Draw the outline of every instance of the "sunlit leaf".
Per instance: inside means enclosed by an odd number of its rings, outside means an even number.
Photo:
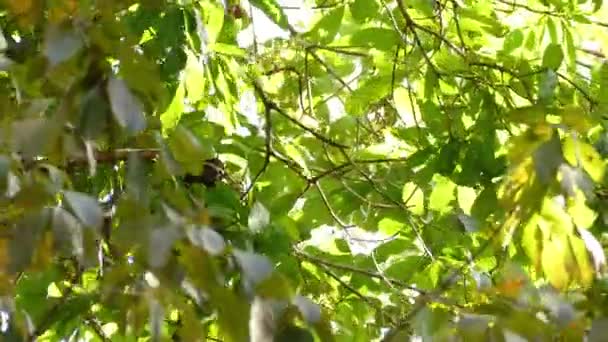
[[[372,48],[377,49],[382,51],[393,50],[399,45],[400,39],[399,35],[393,29],[375,28],[364,28],[354,33],[350,38],[350,44],[354,46]]]
[[[176,127],[181,117],[184,112],[184,107],[185,87],[183,83],[180,83],[170,104],[166,111],[160,115],[160,119],[162,124],[163,131],[170,131]]]
[[[402,199],[404,203],[409,209],[413,213],[421,216],[424,212],[424,195],[421,189],[415,183],[408,182],[403,186],[402,195]]]
[[[542,259],[542,264],[543,270],[551,285],[560,290],[564,290],[567,286],[569,284],[570,278],[566,269],[565,262],[566,251],[564,250],[569,247],[564,244],[563,240],[559,238],[555,238],[550,240],[545,240],[543,244]]]
[[[429,208],[443,213],[447,212],[450,208],[451,201],[455,199],[455,193],[456,185],[446,178],[442,177],[437,177],[432,191],[429,200]]]
[[[274,0],[250,0],[251,4],[256,7],[263,11],[271,20],[279,26],[284,29],[289,29],[289,23],[287,17],[278,3]]]

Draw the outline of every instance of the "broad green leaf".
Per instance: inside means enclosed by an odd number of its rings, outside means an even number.
[[[357,89],[355,89],[347,100],[345,107],[347,113],[351,115],[357,116],[365,113],[368,109],[370,105],[381,100],[381,99],[390,94],[391,87],[390,84],[390,77],[382,76],[377,76],[368,79],[365,83],[360,85]]]
[[[425,16],[430,17],[434,15],[434,2],[431,0],[415,0],[410,2],[409,6],[410,6],[415,9],[421,13]]]
[[[382,51],[394,51],[400,43],[400,37],[393,29],[377,28],[365,28],[355,32],[350,38],[349,42],[352,46],[372,48]]]
[[[117,122],[130,133],[135,134],[146,128],[146,121],[142,105],[138,98],[132,94],[126,83],[121,79],[112,76],[108,81],[107,86],[107,90],[110,101],[112,111]]]
[[[532,51],[536,49],[537,47],[536,38],[536,34],[534,30],[530,30],[528,33],[528,34],[524,43],[524,46],[528,51]]]
[[[550,69],[554,71],[558,70],[563,60],[564,56],[561,45],[553,43],[547,46],[544,51],[542,62],[543,67]]]
[[[510,32],[509,33],[505,38],[503,44],[503,51],[506,53],[510,53],[514,50],[522,46],[524,39],[524,35],[522,31],[523,30],[517,29]]]
[[[442,176],[435,176],[434,179],[434,184],[429,200],[429,209],[435,210],[444,213],[448,212],[451,208],[451,203],[455,198],[455,193],[456,185],[447,178]]]
[[[221,32],[224,21],[224,9],[219,5],[215,3],[211,2],[201,2],[202,8],[202,12],[204,20],[204,26],[198,29],[204,31],[206,35],[205,44],[214,44],[218,40],[218,36]]]
[[[356,0],[349,4],[350,11],[353,18],[356,21],[360,23],[365,23],[371,20],[373,20],[375,15],[377,15],[380,5],[376,0]]]
[[[557,29],[555,23],[551,17],[547,17],[546,22],[547,31],[549,35],[552,44],[558,44],[559,40],[558,41]]]
[[[201,100],[202,100],[206,92],[206,85],[207,75],[205,72],[204,66],[194,54],[191,50],[187,50],[187,63],[184,72],[184,84],[188,100],[192,103],[196,103]]]
[[[210,50],[211,50],[224,55],[236,57],[246,57],[246,51],[237,46],[229,44],[220,43],[216,43],[211,45],[210,46]]]
[[[181,117],[184,112],[184,107],[185,87],[183,83],[180,83],[176,90],[174,97],[166,111],[160,115],[160,118],[162,125],[163,132],[168,132],[174,129],[177,125]]]
[[[277,1],[273,0],[251,0],[250,3],[261,10],[276,24],[283,29],[289,29],[289,23],[287,17],[280,6]]]
[[[205,160],[213,158],[215,155],[213,146],[206,144],[202,144],[196,136],[189,130],[180,124],[175,129],[169,137],[169,144],[176,160],[182,164],[186,170],[192,174],[196,175],[202,172],[203,165]]]
[[[342,22],[344,14],[344,6],[339,6],[323,16],[307,34],[311,35],[313,37],[321,43],[327,43],[332,42],[338,31]]]

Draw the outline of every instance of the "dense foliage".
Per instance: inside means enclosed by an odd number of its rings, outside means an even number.
[[[604,253],[608,220],[606,157],[608,153],[608,62],[602,50],[608,47],[606,13],[601,0],[308,0],[304,1],[252,0],[248,2],[208,0],[3,0],[0,10],[0,278],[1,340],[6,341],[134,341],[138,339],[192,341],[247,341],[264,310],[251,310],[251,303],[265,303],[274,316],[276,341],[404,341],[415,335],[429,341],[582,341],[603,341],[608,334],[608,280]]]

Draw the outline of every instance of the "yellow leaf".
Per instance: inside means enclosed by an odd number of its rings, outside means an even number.
[[[545,240],[542,253],[542,264],[544,273],[550,284],[558,290],[565,290],[569,282],[569,276],[565,266],[564,257],[565,256],[564,249],[568,246],[564,246],[562,239],[552,239],[550,240]]]
[[[569,235],[569,241],[571,252],[576,260],[577,268],[575,274],[577,279],[582,286],[590,286],[593,281],[594,275],[594,270],[589,259],[589,257],[584,241],[573,235]]]
[[[601,182],[603,179],[606,163],[601,157],[594,147],[578,139],[569,136],[565,138],[563,145],[563,154],[565,159],[573,166],[582,166],[584,169],[595,182]]]
[[[561,114],[562,122],[566,125],[581,133],[586,133],[592,126],[588,119],[587,115],[582,107],[574,105],[567,105],[561,110]]]
[[[521,107],[513,109],[512,111],[508,113],[508,119],[513,122],[527,124],[531,125],[541,123],[545,121],[545,112],[543,107],[538,105],[533,105],[531,106]]]

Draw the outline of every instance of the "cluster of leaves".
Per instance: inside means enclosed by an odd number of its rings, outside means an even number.
[[[606,160],[608,141],[604,117],[608,109],[608,66],[601,48],[608,45],[601,1],[438,0],[434,1],[374,0],[302,1],[302,8],[282,7],[279,0],[221,1],[117,0],[3,1],[0,10],[0,110],[0,288],[3,338],[13,341],[79,339],[107,341],[148,337],[152,339],[248,341],[252,298],[282,301],[288,307],[277,321],[280,340],[400,341],[416,335],[426,340],[499,341],[564,339],[598,341],[608,333],[608,282],[604,249],[608,219]],[[265,41],[259,31],[281,32]]]

